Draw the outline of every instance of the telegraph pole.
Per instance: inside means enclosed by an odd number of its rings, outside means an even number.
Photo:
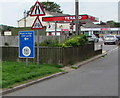
[[[78,28],[79,21],[79,17],[78,19],[79,15],[79,0],[75,0],[75,29],[76,35],[79,35],[79,26]]]

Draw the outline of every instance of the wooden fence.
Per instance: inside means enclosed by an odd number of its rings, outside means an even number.
[[[74,64],[81,61],[94,56],[102,53],[102,50],[101,49],[97,51],[94,51],[94,44],[90,44],[86,45],[77,47],[64,47],[66,48],[62,47],[40,47],[40,62],[44,63],[55,64],[67,65]],[[25,61],[25,59],[22,59],[18,58],[18,47],[2,47],[2,60],[5,61]],[[36,47],[35,50],[35,58],[33,59],[29,59],[29,61],[36,62]]]

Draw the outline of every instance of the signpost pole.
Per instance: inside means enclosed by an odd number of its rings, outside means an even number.
[[[24,27],[26,27],[26,11],[24,11]],[[26,68],[28,65],[28,57],[26,57]]]
[[[37,31],[37,65],[39,65],[39,30],[35,30]]]
[[[28,65],[28,58],[26,56],[26,68]]]
[[[45,16],[45,13],[40,3],[39,1],[38,3],[38,0],[37,1],[34,6],[30,14],[30,16],[37,16],[37,17],[34,22],[32,26],[32,29],[37,29],[36,31],[37,35],[37,65],[39,65],[40,57],[40,53],[39,40],[39,30],[38,29],[44,29],[43,25],[42,24],[39,19],[39,16]]]

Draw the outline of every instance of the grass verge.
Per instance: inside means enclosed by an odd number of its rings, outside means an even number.
[[[1,88],[10,88],[17,84],[25,82],[25,81],[37,78],[41,78],[46,76],[62,71],[58,68],[63,67],[59,65],[45,64],[41,64],[37,66],[35,63],[29,63],[29,65],[27,68],[26,65],[24,62],[4,62],[6,61],[2,62],[2,67],[0,65],[0,68],[2,68],[2,83],[2,87],[0,87]]]

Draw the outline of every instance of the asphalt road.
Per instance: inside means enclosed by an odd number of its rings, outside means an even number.
[[[103,41],[99,41],[101,42],[95,43],[94,48],[96,50],[101,49],[101,44],[102,46],[103,51],[108,51],[116,48],[117,47],[119,46],[115,45],[111,45],[113,44],[109,45],[104,45]]]
[[[108,49],[109,51],[107,56],[101,58],[91,62],[83,66],[82,66],[78,69],[64,75],[45,81],[42,82],[31,86],[17,91],[6,95],[9,96],[118,96],[118,50],[116,47],[118,46],[114,46],[113,45],[109,46],[105,46],[104,48]],[[116,48],[113,48],[114,47]]]

